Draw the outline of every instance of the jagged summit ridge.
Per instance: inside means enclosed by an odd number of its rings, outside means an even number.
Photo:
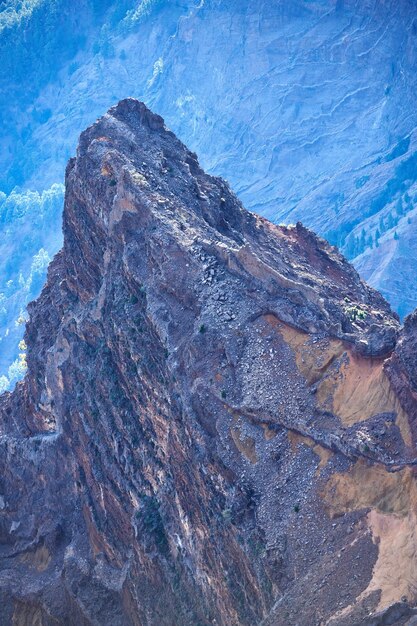
[[[413,378],[407,346],[413,344],[414,328],[410,322],[403,333],[384,299],[365,284],[336,250],[302,226],[278,227],[244,209],[224,181],[204,174],[195,156],[143,104],[129,98],[121,102],[81,135],[77,155],[67,166],[63,249],[51,264],[46,285],[38,301],[32,304],[26,333],[28,368],[26,380],[0,399],[0,466],[4,478],[0,486],[0,595],[7,624],[163,624],[273,624],[354,623],[372,612],[398,615],[401,624],[413,613],[412,557],[415,448]],[[388,528],[400,518],[403,548],[391,544]],[[401,562],[392,585],[385,578],[393,550]]]
[[[382,297],[363,283],[354,269],[331,247],[299,224],[295,230],[277,227],[243,209],[224,181],[206,175],[200,168],[196,157],[165,127],[161,117],[152,113],[144,104],[132,99],[122,101],[81,135],[77,159],[70,161],[67,171],[67,184],[74,192],[66,202],[64,212],[64,240],[63,259],[59,258],[59,281],[65,274],[64,283],[75,299],[95,298],[102,287],[101,280],[106,276],[109,263],[104,256],[112,254],[112,239],[124,214],[137,213],[138,237],[152,241],[152,234],[158,228],[158,244],[164,245],[164,237],[181,241],[183,251],[193,246],[205,246],[205,240],[220,263],[234,263],[248,273],[246,264],[256,262],[258,268],[256,272],[249,271],[251,281],[257,281],[260,292],[258,311],[280,308],[280,319],[308,332],[322,332],[354,343],[357,350],[377,355],[386,353],[393,347],[398,326],[396,318]],[[36,371],[42,371],[46,358],[28,336],[29,349],[28,360],[30,366],[32,354],[36,352]],[[364,320],[357,319],[353,327],[351,309],[363,308]],[[147,281],[150,276],[135,267],[138,281]],[[54,335],[54,328],[47,332],[50,341]],[[213,247],[211,239],[223,244]],[[34,326],[40,326],[34,314]]]

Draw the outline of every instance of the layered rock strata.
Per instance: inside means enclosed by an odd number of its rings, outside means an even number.
[[[301,225],[280,228],[245,210],[224,181],[204,174],[195,156],[141,102],[125,99],[81,135],[77,155],[67,166],[63,248],[49,267],[48,280],[39,299],[31,305],[26,333],[28,373],[13,393],[0,397],[0,624],[97,626],[296,625],[411,624],[416,602],[416,411],[417,375],[415,353],[417,334],[415,315],[402,328],[382,296],[367,286],[338,252]]]

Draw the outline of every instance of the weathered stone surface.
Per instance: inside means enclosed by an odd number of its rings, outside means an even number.
[[[411,616],[416,601],[414,561],[416,488],[414,474],[416,434],[409,416],[414,417],[414,321],[410,318],[403,332],[385,300],[360,280],[357,273],[336,250],[301,225],[280,228],[245,210],[223,180],[205,175],[196,159],[142,103],[125,99],[81,135],[76,158],[68,162],[64,219],[64,247],[50,266],[47,283],[38,301],[31,305],[26,334],[28,374],[14,392],[0,397],[0,595],[3,624],[146,625],[300,625],[353,623],[356,615]]]

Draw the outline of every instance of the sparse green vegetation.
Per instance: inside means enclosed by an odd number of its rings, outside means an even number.
[[[367,316],[367,312],[356,305],[352,305],[354,306],[347,307],[345,310],[346,315],[348,316],[350,320],[354,322],[358,320],[365,320]]]
[[[7,379],[7,388],[12,388],[15,382],[24,375],[25,366],[18,354],[18,344],[22,337],[27,317],[25,310],[27,302],[37,297],[44,283],[47,268],[51,258],[61,245],[61,234],[51,237],[51,230],[57,229],[60,223],[64,189],[62,185],[55,185],[41,194],[29,191],[22,193],[15,191],[8,196],[0,191],[0,228],[2,235],[0,243],[0,327],[1,349],[4,366],[2,382],[3,389]]]
[[[230,522],[232,517],[232,513],[230,509],[228,508],[227,508],[222,511],[222,517],[225,522]]]
[[[380,247],[380,237],[397,226],[400,220],[413,210],[416,198],[412,199],[406,190],[404,194],[405,180],[415,181],[415,167],[417,155],[412,155],[411,157],[399,165],[396,172],[399,178],[394,178],[387,183],[386,188],[381,194],[371,202],[371,206],[364,211],[364,217],[370,217],[381,212],[378,222],[369,223],[359,232],[354,230],[358,222],[341,225],[338,229],[327,232],[326,237],[331,243],[341,248],[349,260],[361,255],[365,250]],[[407,222],[411,224],[411,219],[407,216]]]

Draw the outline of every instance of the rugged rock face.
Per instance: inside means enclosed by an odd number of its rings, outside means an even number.
[[[368,283],[379,290],[402,318],[417,306],[415,278],[417,271],[417,71],[415,0],[169,0],[9,0],[0,4],[0,112],[2,128],[0,148],[0,390],[13,387],[20,370],[15,366],[24,327],[15,324],[28,301],[38,296],[46,278],[45,252],[52,258],[61,247],[61,186],[68,157],[74,153],[80,132],[126,94],[137,97],[159,112],[180,138],[197,153],[206,171],[226,177],[246,207],[277,222],[303,223],[339,247]],[[38,200],[32,195],[35,190],[42,192]]]
[[[416,320],[410,317],[403,331],[384,299],[365,284],[338,252],[301,225],[280,228],[244,210],[223,180],[205,175],[196,158],[165,127],[162,119],[135,100],[123,101],[81,135],[77,156],[68,163],[63,248],[50,266],[47,283],[38,301],[31,305],[26,333],[28,374],[13,393],[0,397],[0,624],[22,625],[276,625],[411,624],[416,602],[416,537],[415,426],[417,379],[413,347],[417,341]]]

